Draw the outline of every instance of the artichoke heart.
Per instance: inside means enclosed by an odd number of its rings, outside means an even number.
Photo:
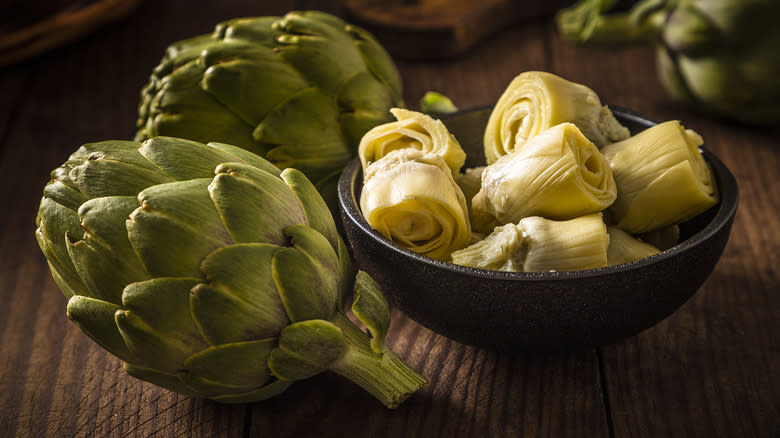
[[[609,245],[607,253],[608,265],[616,265],[626,263],[644,258],[650,256],[659,252],[659,249],[650,244],[645,242],[618,228],[610,225],[607,229],[609,236]]]
[[[364,169],[373,162],[377,161],[394,150],[409,148],[417,149],[427,154],[440,155],[453,173],[459,172],[465,161],[466,155],[456,138],[452,135],[441,121],[422,113],[399,108],[394,108],[389,111],[396,117],[397,121],[383,124],[376,127],[365,134],[361,140],[358,151],[361,162]]]
[[[487,164],[495,162],[498,158],[524,146],[529,140],[546,129],[564,122],[574,123],[597,147],[629,137],[629,131],[618,122],[607,106],[603,106],[597,94],[591,89],[584,85],[572,82],[550,73],[538,71],[527,71],[514,78],[502,94],[491,113],[484,134],[484,147]]]
[[[610,206],[617,196],[615,182],[608,164],[594,144],[586,138],[573,123],[562,123],[546,130],[535,137],[522,148],[502,157],[483,171],[480,191],[472,199],[472,216],[474,228],[483,233],[496,225],[518,222],[522,218],[530,216],[541,216],[558,220],[565,220],[600,211]]]
[[[639,234],[684,222],[703,212],[717,203],[719,198],[716,185],[710,168],[698,148],[703,142],[701,136],[689,129],[685,129],[679,121],[671,120],[651,127],[625,140],[604,147],[601,152],[609,163],[615,178],[618,192],[617,198],[609,210],[611,220],[620,228],[630,233]]]
[[[472,234],[465,197],[455,182],[449,167],[440,156],[425,154],[415,149],[407,148],[393,151],[366,168],[360,202],[362,212],[368,223],[380,233],[400,246],[435,259],[447,260],[452,252],[467,245]]]
[[[594,213],[565,221],[555,221],[536,216],[524,218],[517,223],[510,223],[495,228],[493,232],[483,240],[452,254],[452,262],[460,265],[493,270],[521,272],[569,271],[603,267],[607,266],[609,238],[601,213]]]

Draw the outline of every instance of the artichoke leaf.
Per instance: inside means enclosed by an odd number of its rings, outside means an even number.
[[[195,351],[192,344],[187,340],[177,339],[176,335],[157,331],[155,327],[151,326],[145,321],[131,311],[122,309],[115,312],[115,321],[122,337],[133,355],[145,366],[168,373],[174,373],[181,369],[183,361]]]
[[[250,42],[271,48],[275,46],[276,38],[282,33],[273,27],[273,23],[279,20],[279,16],[263,16],[261,17],[243,17],[228,20],[218,24],[213,34],[208,37],[212,37],[212,45],[214,39],[224,38],[227,42]]]
[[[433,117],[436,117],[457,112],[458,108],[454,104],[450,98],[436,91],[427,91],[420,100],[419,107],[420,105],[420,111]]]
[[[138,363],[139,359],[129,349],[122,336],[115,321],[115,313],[122,310],[119,305],[84,296],[74,295],[68,301],[66,314],[68,318],[76,324],[79,328],[99,345],[123,361],[130,363]]]
[[[203,62],[206,67],[201,84],[204,90],[242,119],[245,123],[254,126],[260,123],[271,110],[290,95],[310,86],[293,67],[283,61],[269,48],[250,43],[214,45],[203,52]]]
[[[189,139],[200,142],[219,141],[242,147],[262,155],[266,150],[251,137],[251,126],[229,110],[212,96],[201,88],[199,84],[202,78],[203,68],[192,62],[168,75],[149,103],[151,116],[141,123],[134,139],[143,140],[163,134],[167,136]]]
[[[283,230],[289,225],[306,223],[306,215],[303,206],[293,190],[280,178],[270,173],[239,163],[225,163],[217,167],[217,174],[209,188],[209,192],[223,222],[233,241],[238,243],[265,242],[280,245],[286,244],[287,240]]]
[[[38,226],[35,232],[37,242],[52,269],[57,272],[57,284],[67,299],[76,294],[85,295],[89,289],[78,274],[70,258],[68,251],[68,243],[70,239],[81,239],[83,234],[77,212],[60,204],[49,198],[43,197],[41,201],[36,219]]]
[[[281,57],[304,75],[310,83],[315,84],[335,96],[341,87],[356,71],[365,70],[364,60],[358,51],[352,50],[353,41],[350,35],[344,31],[347,24],[334,16],[324,16],[313,11],[293,12],[274,23],[274,27],[283,33],[276,39],[280,44],[278,48]]]
[[[210,399],[223,403],[250,403],[268,399],[276,396],[282,393],[294,383],[294,381],[282,380],[275,380],[268,383],[261,388],[243,393],[227,394],[222,394],[210,397]]]
[[[338,108],[334,98],[315,88],[307,88],[291,96],[271,111],[252,133],[254,139],[259,142],[268,145],[270,149],[264,157],[281,168],[294,167],[306,173],[309,178],[315,181],[334,170],[343,167],[353,154],[350,146],[345,143],[339,123]]]
[[[280,175],[282,179],[292,190],[300,201],[306,217],[306,223],[312,228],[323,235],[330,243],[334,250],[338,250],[338,243],[340,239],[333,216],[330,211],[325,201],[311,182],[303,173],[293,168],[286,168]]]
[[[335,251],[325,237],[309,226],[298,225],[285,228],[285,233],[290,237],[293,247],[280,248],[274,255],[273,264],[273,276],[290,320],[294,322],[311,319],[329,319],[338,308],[340,291],[340,264]]]
[[[343,110],[339,117],[339,121],[347,144],[353,146],[358,145],[365,133],[378,125],[391,121],[392,117],[386,109],[396,105],[387,86],[381,83],[373,76],[367,72],[359,72],[347,81],[338,94],[338,104]]]
[[[201,277],[200,263],[209,254],[219,248],[233,243],[221,221],[218,213],[212,202],[207,189],[211,179],[195,179],[158,185],[145,190],[138,195],[141,206],[132,213],[127,224],[128,235],[132,244],[147,270],[152,276]]]
[[[370,348],[379,355],[384,351],[384,341],[390,325],[390,312],[389,305],[382,292],[380,287],[372,277],[363,270],[357,272],[354,289],[355,295],[352,306],[352,312],[368,329],[371,335]]]
[[[253,341],[232,343],[210,347],[191,356],[184,363],[187,377],[182,379],[189,385],[201,389],[201,386],[217,386],[217,394],[228,392],[245,392],[262,387],[268,381],[270,374],[267,365],[268,358],[272,349],[276,347],[278,341],[274,338]],[[223,388],[232,388],[232,391],[219,390]]]
[[[64,175],[52,171],[52,179],[44,188],[43,194],[45,198],[48,198],[74,212],[78,211],[79,206],[88,199],[70,179],[66,172]],[[57,178],[63,178],[66,180],[61,180]]]
[[[137,198],[130,196],[112,197],[93,198],[80,206],[81,227],[85,230],[81,240],[73,241],[66,239],[69,256],[76,270],[93,297],[117,304],[121,302],[122,291],[127,284],[147,279],[149,275],[128,240],[125,221],[133,210],[138,207]]]
[[[355,45],[361,53],[369,71],[390,89],[396,106],[403,107],[402,79],[391,57],[381,44],[367,31],[357,26],[351,25],[347,25],[345,30],[349,32],[355,40]]]
[[[144,142],[138,151],[172,178],[179,181],[197,178],[212,178],[216,168],[219,164],[226,162],[239,161],[237,157],[218,148],[191,140],[162,136],[157,136]]]
[[[197,391],[183,382],[176,373],[167,373],[147,367],[124,363],[124,369],[128,374],[136,378],[184,395],[198,396],[200,394]]]
[[[201,334],[190,312],[190,290],[201,281],[196,278],[155,278],[149,280],[128,284],[122,295],[123,309],[115,313],[116,323],[125,342],[133,353],[146,366],[166,372],[174,373],[181,369],[183,361],[192,354],[209,346]]]
[[[276,176],[280,175],[281,171],[279,168],[264,158],[243,148],[228,144],[215,142],[211,142],[206,145],[213,148],[214,148],[230,156],[232,158],[223,160],[222,163],[235,162],[244,163]]]
[[[226,247],[216,251],[205,258],[201,268],[208,282],[195,286],[192,290],[190,300],[193,317],[205,337],[212,346],[275,337],[289,322],[287,315],[272,275],[273,257],[279,247],[262,243],[247,243]]]
[[[347,350],[347,343],[340,328],[329,321],[314,319],[294,323],[285,328],[278,339],[278,346],[271,352],[268,365],[273,375],[282,380],[298,380],[311,377],[325,370],[334,362],[342,357]]]
[[[87,197],[92,198],[107,196],[134,196],[140,191],[150,186],[173,181],[174,180],[162,172],[138,152],[138,143],[132,142],[125,142],[134,146],[130,149],[124,148],[118,149],[113,147],[117,142],[109,141],[90,145],[94,148],[80,165],[75,166],[70,170],[69,177]]]

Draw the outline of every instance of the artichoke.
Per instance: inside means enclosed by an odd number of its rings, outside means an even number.
[[[608,145],[600,150],[612,170],[617,190],[617,197],[608,210],[611,223],[628,232],[636,234],[646,233],[682,223],[702,213],[717,203],[719,199],[718,188],[711,169],[698,148],[704,143],[702,137],[694,131],[686,128],[676,119],[652,126],[625,140]]]
[[[654,255],[660,250],[648,243],[635,237],[619,228],[612,226],[608,226],[607,231],[609,238],[609,245],[607,251],[607,257],[608,265],[611,266],[630,262]]]
[[[201,142],[222,142],[239,146],[264,157],[280,168],[293,167],[302,171],[315,184],[330,206],[335,206],[336,183],[342,168],[355,155],[361,136],[374,126],[392,120],[389,108],[403,106],[400,77],[393,61],[384,49],[369,33],[334,16],[318,11],[289,12],[283,17],[240,18],[220,23],[212,34],[198,36],[171,44],[141,94],[135,140],[140,141],[160,135],[185,138]]]
[[[610,239],[601,213],[594,213],[563,221],[556,221],[537,216],[526,217],[515,223],[510,223],[497,227],[486,238],[458,251],[452,252],[452,262],[460,265],[484,269],[515,272],[572,271],[604,267],[608,265],[608,250]]]
[[[594,144],[584,136],[575,124],[566,122],[556,125],[531,138],[523,147],[503,156],[482,171],[480,191],[472,198],[472,216],[474,229],[483,233],[488,232],[496,225],[516,222],[527,216],[542,216],[550,219],[565,220],[604,210],[614,202],[617,196],[617,189],[610,166]]]
[[[382,344],[389,325],[389,309],[377,284],[361,271],[354,282],[351,261],[324,201],[304,174],[293,168],[282,171],[264,159],[239,147],[216,143],[207,144],[161,136],[142,143],[131,141],[107,141],[84,145],[51,174],[38,210],[36,237],[59,287],[68,299],[67,314],[87,335],[124,362],[127,373],[171,390],[225,402],[248,402],[276,396],[293,382],[330,369],[358,383],[388,406],[394,407],[426,382]],[[365,333],[347,318],[343,305],[354,283],[353,312],[369,331]]]
[[[628,129],[619,123],[607,106],[602,104],[597,94],[587,86],[569,81],[551,73],[539,71],[526,71],[515,77],[500,96],[489,117],[484,134],[484,150],[487,164],[491,164],[501,157],[523,147],[531,138],[545,130],[561,123],[568,122],[575,124],[589,140],[599,147],[609,143],[626,138],[630,135]]]
[[[368,165],[365,170],[364,183],[360,199],[361,210],[368,223],[382,235],[403,247],[432,258],[447,261],[452,251],[462,248],[468,244],[471,238],[471,229],[467,204],[464,194],[454,180],[451,169],[440,155],[426,154],[415,148],[410,147],[391,151],[378,160]]]
[[[431,154],[441,156],[454,174],[458,173],[465,162],[466,154],[458,141],[441,120],[435,119],[424,113],[397,108],[392,108],[391,112],[398,121],[383,124],[372,129],[363,136],[358,147],[358,153],[363,169],[373,162],[378,161],[384,156],[395,150],[410,148],[419,150],[426,154]]]
[[[563,36],[576,42],[603,45],[652,44],[656,49],[658,71],[662,83],[672,96],[720,115],[751,124],[780,124],[780,55],[777,48],[780,44],[780,30],[776,22],[780,12],[780,2],[773,0],[644,0],[636,3],[627,11],[611,12],[617,0],[582,0],[575,5],[558,13],[557,20],[558,27]]]

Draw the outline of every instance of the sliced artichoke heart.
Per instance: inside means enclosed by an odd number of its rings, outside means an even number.
[[[434,155],[426,155],[416,149],[405,149],[392,152],[367,167],[360,203],[362,212],[370,225],[387,238],[408,249],[433,258],[446,260],[452,251],[463,247],[468,243],[471,231],[465,197],[455,182],[449,168],[441,157]]]
[[[607,229],[610,240],[607,255],[609,266],[626,263],[644,258],[650,256],[659,252],[659,249],[649,243],[645,242],[618,228],[610,225]]]
[[[566,220],[605,209],[616,199],[617,192],[611,170],[596,146],[584,136],[573,123],[562,123],[546,130],[535,137],[522,148],[500,158],[483,171],[480,191],[473,197],[472,204],[474,228],[482,232],[489,232],[493,224],[517,223],[522,218],[536,215],[559,220]]]
[[[702,138],[692,130],[686,129],[675,119],[651,127],[625,140],[603,147],[602,152],[609,163],[614,175],[618,192],[616,201],[608,211],[616,226],[628,232],[636,234],[643,233],[683,222],[703,212],[717,203],[719,198],[716,185],[709,167],[698,148],[703,142]]]
[[[417,149],[425,153],[441,156],[453,173],[459,172],[465,161],[466,155],[456,138],[452,135],[441,121],[422,113],[399,108],[394,108],[389,111],[396,117],[397,121],[383,124],[376,127],[365,134],[361,140],[358,152],[364,170],[372,162],[377,161],[394,150],[409,148]]]
[[[483,240],[452,254],[452,262],[460,265],[493,270],[523,272],[570,271],[603,267],[607,266],[607,253],[609,238],[601,213],[595,213],[564,221],[554,221],[537,216],[527,217],[514,224],[510,223],[496,228]]]
[[[564,122],[571,122],[578,126],[585,136],[599,147],[629,137],[629,131],[617,121],[612,113],[607,107],[602,105],[598,95],[591,89],[581,84],[572,82],[550,73],[537,71],[527,71],[514,78],[502,94],[492,111],[484,134],[484,146],[486,159],[488,164],[495,162],[498,158],[522,147],[529,140],[546,129]]]

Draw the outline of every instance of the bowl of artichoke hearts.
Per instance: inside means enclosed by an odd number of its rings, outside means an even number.
[[[712,273],[728,241],[738,202],[738,184],[728,168],[703,146],[703,137],[677,120],[654,122],[637,114],[603,105],[593,89],[546,72],[522,72],[507,87],[494,105],[435,117],[407,109],[392,109],[396,121],[372,128],[362,139],[357,157],[346,167],[339,181],[338,194],[345,236],[357,266],[375,277],[392,305],[423,326],[462,343],[505,352],[557,351],[606,345],[632,336],[664,320],[692,297]]]

